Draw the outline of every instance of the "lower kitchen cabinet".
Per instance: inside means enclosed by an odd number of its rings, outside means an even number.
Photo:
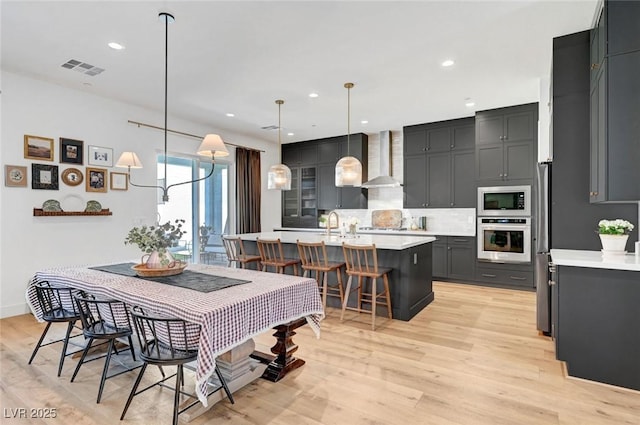
[[[468,281],[472,281],[475,276],[476,250],[476,241],[475,237],[450,236],[437,236],[437,240],[432,243],[432,273],[434,278]]]
[[[499,263],[477,262],[475,280],[488,283],[507,286],[529,288],[533,289],[535,286],[534,279],[533,264],[519,264]]]

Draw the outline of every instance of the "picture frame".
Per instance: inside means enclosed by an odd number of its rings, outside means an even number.
[[[107,192],[108,170],[103,168],[86,167],[85,173],[86,189],[87,192]]]
[[[76,186],[82,183],[84,179],[83,173],[80,169],[74,168],[67,168],[61,173],[61,178],[64,183],[69,186]]]
[[[5,165],[5,186],[10,187],[27,187],[27,166]]]
[[[54,139],[31,135],[24,135],[24,159],[32,159],[44,161],[54,161]]]
[[[40,164],[34,163],[32,166],[32,189],[45,190],[59,190],[58,167],[57,165]]]
[[[110,172],[110,190],[119,190],[124,191],[128,190],[128,177],[127,173],[115,172]]]
[[[107,147],[91,146],[91,144],[88,148],[88,165],[97,165],[107,167],[113,167],[113,149]]]
[[[82,165],[83,163],[84,152],[83,146],[84,142],[80,140],[77,140],[65,138],[59,138],[60,150],[60,163],[68,163]]]

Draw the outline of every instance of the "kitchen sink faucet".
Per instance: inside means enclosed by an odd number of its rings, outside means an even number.
[[[336,228],[340,229],[340,221],[338,213],[334,210],[333,210],[328,214],[327,221],[327,236],[331,236],[331,230],[332,228],[331,223],[331,219],[332,215],[335,215],[336,219]]]

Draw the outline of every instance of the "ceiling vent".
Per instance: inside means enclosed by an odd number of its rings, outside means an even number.
[[[270,125],[268,126],[264,126],[260,128],[263,130],[277,130],[278,128],[278,126],[276,125]]]
[[[64,68],[77,71],[90,76],[95,76],[105,71],[105,69],[96,67],[87,63],[72,59],[61,65]]]

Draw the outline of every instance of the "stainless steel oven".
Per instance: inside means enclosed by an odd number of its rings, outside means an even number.
[[[531,263],[531,217],[479,217],[478,222],[477,245],[477,258],[482,261],[486,261],[504,263]]]
[[[524,185],[521,186],[478,187],[478,201],[477,205],[478,209],[477,215],[481,217],[484,216],[504,216],[508,217],[515,216],[531,216],[531,185]]]

